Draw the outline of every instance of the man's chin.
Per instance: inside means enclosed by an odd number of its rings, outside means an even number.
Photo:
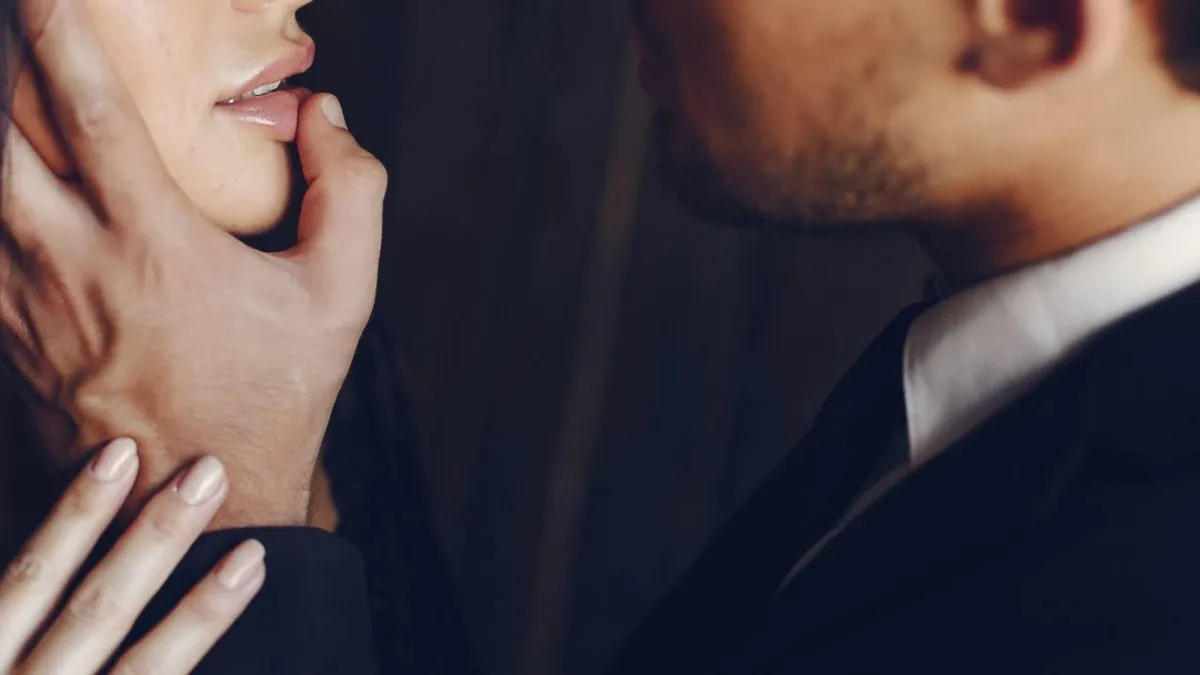
[[[804,225],[787,219],[773,216],[760,207],[757,200],[743,197],[731,188],[716,165],[701,148],[703,144],[680,120],[669,118],[666,113],[659,113],[654,122],[654,148],[659,179],[668,190],[675,195],[684,208],[701,220],[721,226],[760,230],[793,231],[804,229]]]
[[[658,172],[661,182],[678,200],[684,208],[699,219],[712,224],[743,229],[795,232],[811,229],[812,224],[770,214],[757,206],[754,200],[743,198],[737,195],[721,180],[715,168],[703,163],[682,161],[660,146],[658,156]]]
[[[718,162],[704,150],[704,143],[684,122],[661,115],[656,119],[654,137],[658,171],[661,180],[678,198],[683,206],[703,220],[727,226],[780,232],[838,236],[884,229],[895,229],[898,223],[907,221],[924,208],[921,197],[924,174],[916,171],[880,170],[893,166],[875,151],[843,152],[828,155],[844,163],[847,156],[858,158],[857,165],[876,167],[876,172],[864,172],[862,176],[814,176],[816,165],[787,167],[785,162],[774,162],[775,171],[765,171],[762,163],[745,157],[739,162]]]

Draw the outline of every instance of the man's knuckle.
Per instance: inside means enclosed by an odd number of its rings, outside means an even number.
[[[364,152],[360,152],[354,155],[346,161],[345,170],[348,179],[366,191],[374,193],[381,193],[386,190],[389,178],[387,170],[383,163],[374,156]]]
[[[74,105],[66,116],[66,123],[68,130],[84,137],[95,138],[105,135],[111,126],[112,121],[118,117],[121,107],[110,93],[99,87],[90,87],[77,93]]]

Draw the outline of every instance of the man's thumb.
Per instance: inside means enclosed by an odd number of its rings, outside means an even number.
[[[333,95],[323,94],[310,97],[301,108],[297,141],[303,173],[308,183],[298,225],[298,244],[291,256],[300,260],[314,277],[313,282],[339,302],[354,301],[345,294],[374,294],[382,232],[383,202],[387,186],[387,172],[381,163],[358,144],[347,129],[341,105]]]

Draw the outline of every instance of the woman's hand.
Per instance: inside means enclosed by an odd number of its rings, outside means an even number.
[[[68,587],[123,504],[134,483],[139,464],[136,444],[126,439],[110,442],[73,484],[0,581],[0,675],[44,673],[92,674],[108,667],[133,624],[220,507],[229,488],[222,463],[210,457],[193,464],[151,500],[105,558],[70,593]],[[230,553],[147,636],[119,657],[111,672],[174,675],[190,672],[247,606],[265,580],[264,549],[257,541],[247,541]]]

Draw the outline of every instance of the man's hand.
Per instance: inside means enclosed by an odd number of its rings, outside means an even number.
[[[300,218],[298,246],[274,256],[254,251],[206,220],[169,176],[134,105],[96,37],[83,3],[73,0],[20,0],[22,15],[53,111],[81,176],[82,190],[66,184],[52,174],[16,128],[10,131],[0,251],[0,337],[12,361],[41,399],[74,421],[70,456],[56,457],[61,466],[75,463],[91,448],[115,436],[132,436],[142,449],[142,471],[135,494],[144,496],[193,458],[214,454],[228,465],[232,488],[218,526],[303,523],[314,464],[333,405],[372,307],[376,288],[386,174],[380,163],[357,145],[345,127],[338,101],[330,96],[312,96],[302,108],[298,142],[308,188]]]

